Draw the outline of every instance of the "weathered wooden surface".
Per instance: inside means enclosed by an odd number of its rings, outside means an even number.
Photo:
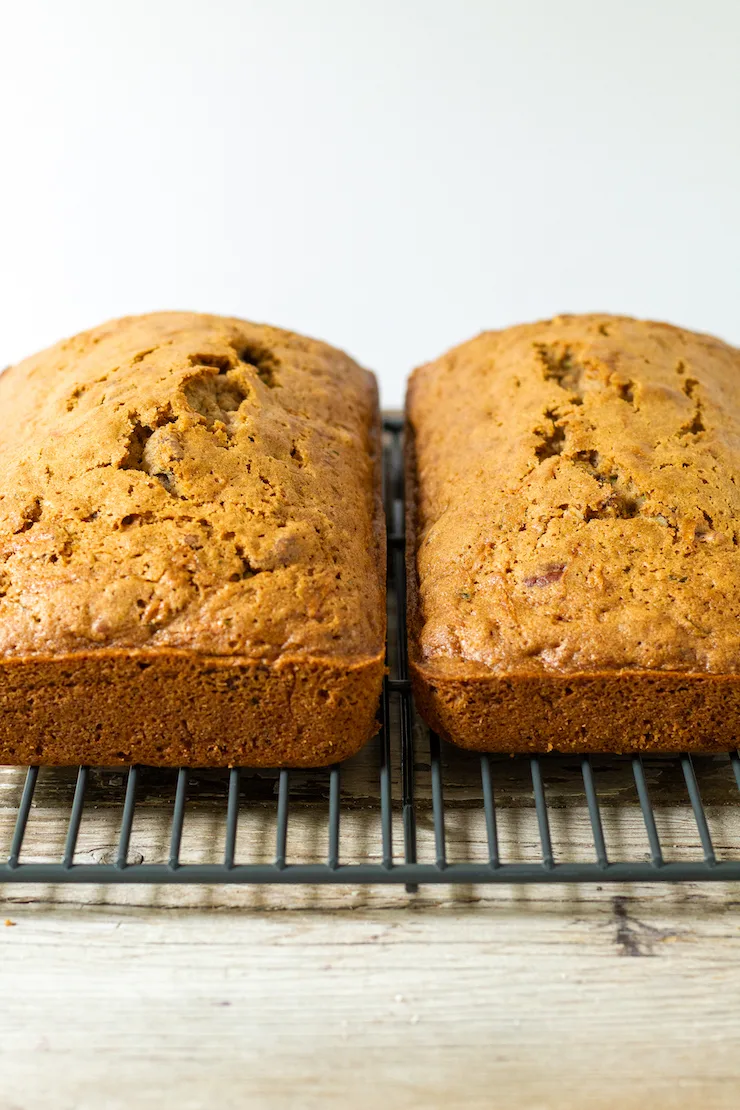
[[[740,932],[736,898],[729,892],[655,891],[642,905],[623,895],[548,890],[476,896],[424,895],[410,910],[370,908],[355,896],[333,911],[191,910],[16,905],[7,909],[16,925],[2,930],[2,1107],[196,1107],[451,1107],[736,1107],[740,1085],[738,1026]]]
[[[679,887],[499,887],[423,888],[417,896],[394,888],[7,887],[0,915],[0,1106],[2,1110],[123,1108],[339,1107],[606,1108],[736,1108],[740,1099],[740,888],[691,884]],[[486,858],[476,761],[445,751],[445,790],[449,858]],[[379,839],[375,754],[371,748],[343,770],[342,858],[378,859]],[[595,760],[608,847],[615,858],[647,858],[647,839],[627,764]],[[575,762],[545,763],[554,845],[559,858],[592,859],[593,843]],[[539,843],[525,764],[505,760],[495,766],[503,857],[537,860]],[[225,828],[225,775],[193,771],[183,839],[183,860],[219,860]],[[698,839],[679,769],[661,760],[645,762],[667,859],[698,856]],[[328,778],[314,773],[294,776],[288,844],[290,859],[312,859],[326,852]],[[59,858],[75,776],[73,772],[43,773],[28,829],[25,859]],[[121,772],[95,772],[80,834],[78,859],[111,859],[117,841],[123,791]],[[718,855],[730,859],[740,852],[739,796],[726,759],[696,761]],[[174,775],[146,774],[132,837],[130,859],[166,859]],[[274,853],[275,781],[270,776],[245,777],[236,859],[270,859]],[[421,735],[417,748],[420,858],[434,858],[426,749]],[[22,779],[18,771],[0,771],[0,850],[7,849]],[[396,849],[401,850],[400,823],[396,814]]]

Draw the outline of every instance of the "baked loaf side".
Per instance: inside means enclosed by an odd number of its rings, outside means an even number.
[[[0,376],[4,429],[0,450],[0,651],[2,679],[0,762],[94,762],[321,764],[355,751],[371,734],[382,675],[385,625],[383,520],[380,494],[378,402],[374,377],[338,350],[291,333],[234,319],[185,313],[165,313],[113,321],[30,358]]]
[[[439,731],[466,746],[487,750],[622,750],[726,747],[736,742],[740,715],[740,488],[740,352],[718,340],[662,324],[601,315],[569,316],[480,336],[413,374],[407,400],[410,652],[417,697],[424,714]]]

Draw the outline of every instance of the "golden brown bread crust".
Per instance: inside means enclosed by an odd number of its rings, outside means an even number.
[[[152,766],[285,766],[302,767],[323,766],[353,755],[372,734],[383,668],[383,659],[349,660],[298,656],[263,662],[243,657],[207,656],[185,651],[136,651],[116,650],[5,662],[0,679],[1,762],[12,764],[114,765],[140,763]]]
[[[435,729],[465,747],[507,751],[601,751],[725,749],[736,744],[740,720],[740,490],[735,482],[740,460],[740,352],[718,340],[662,324],[601,315],[566,317],[483,335],[414,372],[407,397],[407,490],[410,666],[419,708]]]
[[[0,377],[0,402],[5,422],[0,455],[0,762],[320,765],[352,753],[371,735],[384,666],[385,556],[380,467],[380,426],[375,378],[337,350],[291,333],[234,319],[185,313],[162,313],[113,321],[30,358]]]

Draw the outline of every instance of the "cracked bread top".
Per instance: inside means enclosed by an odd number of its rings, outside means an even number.
[[[416,468],[412,481],[417,602],[411,614],[413,650],[418,662],[441,674],[553,672],[567,674],[619,668],[724,673],[740,670],[740,351],[716,339],[663,324],[604,315],[568,316],[481,335],[413,373],[406,402]]]
[[[0,447],[0,652],[6,657],[59,654],[104,648],[171,649],[262,658],[304,654],[359,659],[382,653],[384,637],[384,552],[378,478],[378,419],[376,379],[344,354],[324,344],[288,332],[235,319],[175,312],[116,320],[60,343],[8,370],[0,378],[3,429]]]

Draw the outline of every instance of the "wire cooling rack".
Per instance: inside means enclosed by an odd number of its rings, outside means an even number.
[[[0,770],[0,835],[6,829],[9,851],[0,868],[0,882],[79,883],[212,883],[247,884],[403,883],[412,892],[420,884],[740,880],[740,836],[730,828],[740,789],[740,758],[736,751],[725,757],[540,757],[511,759],[458,752],[428,732],[414,714],[406,651],[402,420],[385,418],[385,490],[388,515],[390,670],[381,698],[379,734],[356,759],[327,770],[156,770],[151,768],[5,769]]]

